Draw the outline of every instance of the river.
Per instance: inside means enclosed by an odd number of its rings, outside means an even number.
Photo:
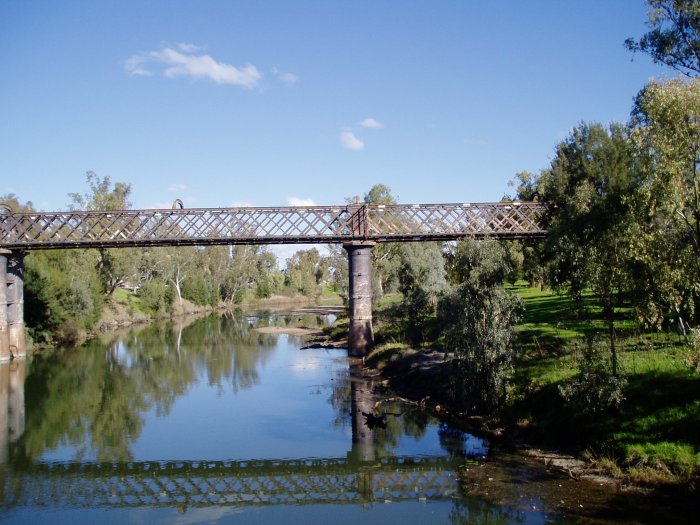
[[[603,485],[575,481],[516,455],[494,454],[485,440],[452,428],[417,408],[382,398],[372,380],[349,363],[345,350],[303,349],[304,337],[264,330],[270,327],[302,326],[316,328],[332,322],[333,315],[241,312],[154,324],[131,331],[111,334],[75,349],[46,352],[0,367],[0,523],[101,523],[287,523],[414,523],[574,523],[583,517],[592,522],[649,522],[670,512],[655,504],[652,514]],[[464,485],[457,482],[457,468],[466,465]]]

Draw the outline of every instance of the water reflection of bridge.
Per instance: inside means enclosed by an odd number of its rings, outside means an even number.
[[[458,486],[452,469],[454,465],[443,457],[393,457],[369,463],[360,463],[341,458],[290,460],[136,462],[121,463],[99,462],[35,463],[21,466],[15,465],[4,475],[2,504],[7,507],[34,505],[70,507],[199,506],[220,505],[253,506],[286,504],[363,503],[412,500],[416,501],[446,499],[458,495]]]

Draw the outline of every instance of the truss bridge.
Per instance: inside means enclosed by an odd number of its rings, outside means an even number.
[[[138,506],[161,507],[194,507],[215,505],[255,506],[286,504],[350,504],[392,501],[446,499],[458,496],[458,485],[452,470],[454,464],[442,457],[396,457],[369,463],[356,463],[342,458],[328,459],[226,461],[197,461],[105,463],[93,462],[40,463],[21,466],[4,467],[3,507],[14,507],[32,504],[68,507],[133,507]]]
[[[66,248],[241,244],[345,243],[356,241],[386,242],[397,241],[451,240],[467,237],[482,237],[517,238],[542,236],[545,232],[541,224],[543,209],[540,204],[528,202],[500,202],[502,203],[320,206],[267,208],[218,208],[92,212],[76,211],[56,212],[8,213],[0,216],[0,248],[28,250]]]
[[[546,233],[543,223],[544,206],[534,202],[375,205],[359,204],[340,206],[208,208],[184,209],[178,199],[170,209],[98,211],[37,212],[17,213],[0,205],[0,363],[25,355],[23,304],[24,255],[26,251],[54,249],[143,247],[154,246],[323,243],[342,243],[348,254],[350,295],[349,352],[356,356],[364,356],[373,344],[371,289],[371,249],[377,242],[448,241],[469,237],[478,238],[515,239],[543,237]]]

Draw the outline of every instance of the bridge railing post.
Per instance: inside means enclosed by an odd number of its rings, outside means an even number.
[[[8,250],[0,249],[0,363],[10,361],[11,357],[8,330],[7,278],[7,268],[8,256],[12,253]]]
[[[372,321],[371,257],[373,242],[362,242],[358,241],[344,244],[344,249],[348,252],[349,272],[349,342],[349,355],[357,357],[364,357],[373,346],[374,340]]]

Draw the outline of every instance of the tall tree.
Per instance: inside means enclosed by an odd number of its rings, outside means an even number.
[[[556,287],[566,289],[580,306],[584,290],[592,286],[595,291],[607,321],[613,374],[617,373],[617,357],[614,326],[614,309],[626,287],[626,267],[634,221],[629,197],[634,194],[636,181],[634,177],[632,149],[627,128],[619,124],[612,124],[608,130],[600,124],[581,123],[558,147],[549,171],[544,175],[542,185],[543,191],[542,198],[547,210],[545,219],[549,233],[545,247],[551,266],[550,279]]]
[[[109,176],[101,177],[89,170],[86,174],[86,180],[89,190],[86,194],[74,193],[68,193],[71,199],[70,208],[74,210],[95,211],[114,211],[128,209],[131,205],[129,198],[131,191],[131,185],[123,182],[118,182],[113,185]],[[105,295],[109,298],[116,289],[136,274],[137,254],[133,249],[112,249],[100,248],[97,268]]]
[[[410,343],[419,345],[425,340],[430,320],[434,317],[439,297],[447,287],[445,267],[441,243],[406,243],[400,246],[399,289],[403,296],[401,305],[404,333]]]
[[[399,244],[395,243],[380,243],[373,248],[372,253],[372,282],[374,299],[379,300],[398,282],[400,253]],[[378,205],[392,205],[397,203],[389,187],[383,184],[375,184],[364,196],[364,201],[367,204]]]
[[[664,64],[689,77],[699,76],[700,72],[700,2],[696,0],[646,0],[649,6],[648,25],[650,29],[639,41],[629,38],[625,41],[625,45],[631,52],[642,52],[650,55],[655,62]]]
[[[520,302],[517,297],[506,292],[502,285],[504,279],[509,272],[503,248],[497,241],[478,241],[469,239],[459,242],[453,254],[452,269],[456,285],[440,299],[438,310],[438,319],[443,328],[445,349],[455,355],[456,372],[452,377],[452,390],[454,397],[466,407],[468,411],[485,413],[499,404],[504,398],[514,356],[513,337],[513,328],[517,319]]]
[[[298,250],[291,258],[287,259],[286,281],[291,290],[306,296],[314,296],[319,295],[321,291],[319,279],[319,267],[321,260],[320,254],[316,248],[312,248],[307,250]]]
[[[675,79],[662,82],[652,82],[638,95],[633,115],[633,138],[643,176],[638,192],[643,201],[643,213],[637,238],[640,244],[639,259],[647,271],[649,296],[664,308],[669,308],[677,319],[681,330],[685,332],[687,321],[693,319],[697,325],[700,321],[700,79]]]

